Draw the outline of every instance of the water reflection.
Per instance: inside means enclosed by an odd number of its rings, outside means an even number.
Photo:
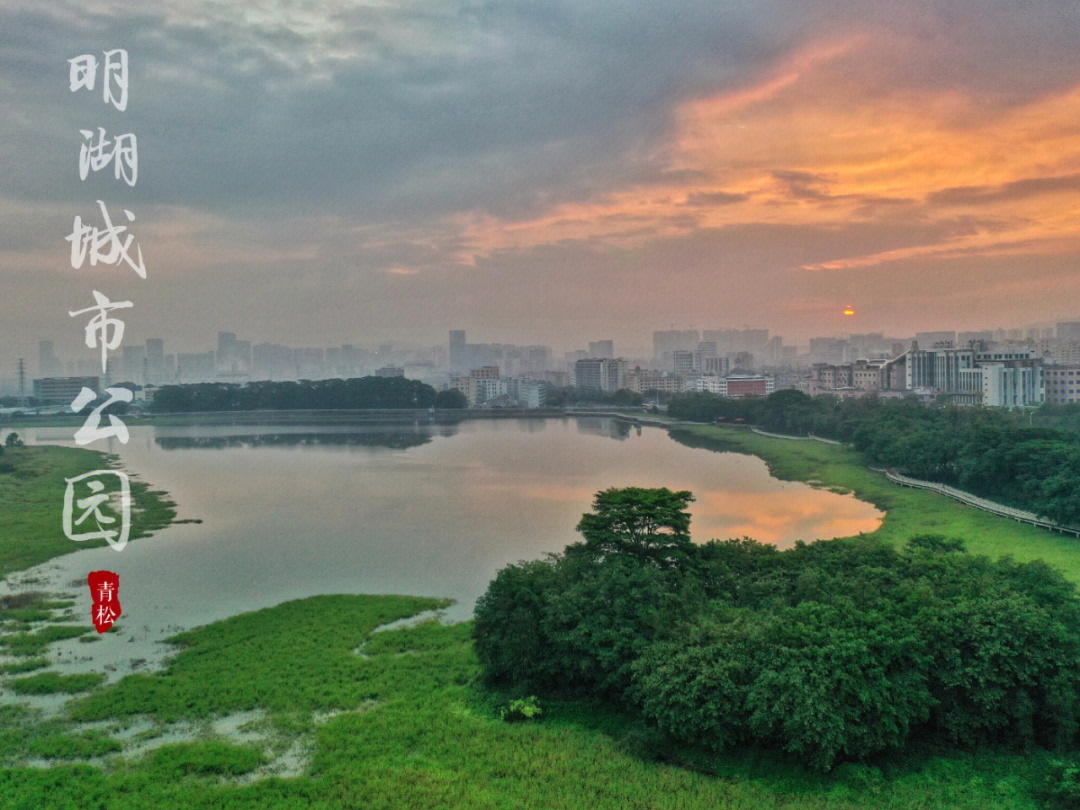
[[[353,432],[276,432],[205,436],[155,436],[154,443],[163,450],[206,449],[223,449],[233,447],[266,447],[275,446],[284,447],[317,446],[325,447],[348,446],[381,447],[395,449],[405,449],[426,444],[432,440],[431,431],[421,429]],[[439,433],[441,435],[452,435],[453,431]]]
[[[56,560],[63,582],[85,577],[87,571],[103,568],[120,573],[130,627],[190,626],[315,593],[401,593],[452,597],[458,603],[452,616],[465,618],[495,572],[509,563],[557,551],[578,538],[573,528],[599,489],[616,486],[665,486],[693,491],[691,534],[698,540],[747,536],[779,545],[874,530],[881,515],[870,505],[849,497],[771,478],[760,459],[685,447],[658,429],[637,430],[623,421],[591,419],[465,421],[457,425],[133,427],[130,443],[113,445],[124,467],[177,501],[180,518],[201,518],[201,525],[174,525],[150,539],[133,541],[119,554],[106,549],[82,551]],[[29,434],[32,441],[70,440],[71,431],[57,429]]]
[[[631,423],[625,421],[602,417],[577,417],[574,421],[580,433],[620,440],[628,438],[632,429]]]

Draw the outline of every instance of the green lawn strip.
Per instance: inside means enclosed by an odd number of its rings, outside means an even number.
[[[35,675],[18,678],[9,682],[9,686],[15,694],[24,695],[41,695],[61,693],[66,694],[72,694],[88,691],[103,681],[105,676],[101,673],[83,673],[64,675],[53,672],[46,672]]]
[[[6,448],[0,459],[0,503],[4,504],[4,519],[0,526],[0,576],[33,566],[54,557],[86,548],[105,544],[104,540],[75,543],[64,535],[61,522],[66,479],[94,470],[109,468],[116,464],[115,459],[97,451],[57,446],[27,446],[19,448]],[[145,482],[131,480],[133,503],[130,539],[142,537],[168,524],[175,515],[175,505],[160,492],[151,490]]]
[[[479,687],[468,623],[446,627],[432,622],[372,634],[372,627],[437,605],[433,600],[396,597],[315,597],[228,619],[178,636],[182,649],[164,672],[130,676],[76,701],[73,714],[78,719],[110,719],[145,713],[159,720],[200,719],[258,707],[291,719],[314,710],[344,710],[317,726],[296,721],[295,731],[314,733],[309,770],[300,777],[243,784],[230,780],[262,761],[252,748],[212,740],[173,745],[108,771],[66,765],[45,771],[25,767],[0,771],[0,793],[18,807],[85,807],[106,803],[109,808],[414,808],[705,808],[815,810],[1037,810],[1032,791],[1045,766],[1044,757],[992,752],[944,755],[931,752],[874,766],[842,766],[829,775],[810,773],[796,763],[758,752],[715,757],[654,748],[636,742],[649,733],[633,720],[588,703],[545,703],[543,721],[512,724],[498,720],[498,708],[512,696]]]
[[[37,657],[13,662],[8,664],[0,665],[0,673],[5,674],[21,674],[48,667],[50,662],[47,658],[41,657]]]
[[[40,656],[52,642],[78,637],[93,631],[92,627],[87,625],[53,624],[33,632],[23,632],[14,634],[0,635],[0,650],[8,654],[23,657]]]
[[[60,720],[39,721],[31,710],[21,706],[8,704],[0,707],[0,760],[10,763],[29,758],[53,760],[72,760],[103,756],[122,750],[119,742],[100,730],[87,730],[73,733],[66,723]]]
[[[682,443],[715,450],[754,455],[764,460],[773,476],[782,480],[813,482],[824,487],[839,487],[872,504],[885,513],[882,523],[873,535],[898,546],[915,534],[936,534],[964,540],[967,551],[996,558],[1008,555],[1021,562],[1041,560],[1057,568],[1070,580],[1080,585],[1080,539],[1074,538],[1006,519],[971,507],[931,491],[901,487],[887,480],[882,473],[869,469],[855,449],[820,442],[771,438],[743,429],[707,426],[681,426],[671,431],[671,436]]]

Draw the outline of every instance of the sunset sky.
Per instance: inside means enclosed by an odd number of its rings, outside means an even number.
[[[550,343],[561,351],[602,337],[646,348],[655,328],[763,326],[800,342],[811,335],[880,331],[901,337],[922,329],[1015,326],[1080,318],[1080,8],[1072,2],[656,2],[169,2],[0,0],[0,378],[24,355],[35,368],[37,339],[50,339],[75,358],[82,327],[66,313],[89,305],[92,288],[135,303],[127,319],[130,341],[164,336],[168,351],[209,349],[219,328],[297,346],[400,339],[432,344],[460,325],[476,340]],[[134,211],[148,279],[123,268],[70,268],[65,238],[75,215],[92,216],[96,199]],[[131,65],[130,103],[123,114],[104,105],[100,96],[67,91],[67,58],[117,47],[128,49]],[[139,137],[139,180],[134,190],[110,177],[78,180],[79,129],[98,126]]]

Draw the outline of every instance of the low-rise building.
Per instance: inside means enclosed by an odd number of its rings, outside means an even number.
[[[72,376],[68,377],[49,377],[33,380],[33,394],[34,398],[45,404],[70,404],[78,397],[84,387],[90,389],[96,394],[100,394],[100,378],[96,376]]]
[[[776,383],[772,377],[763,375],[732,375],[725,378],[726,388],[725,396],[731,397],[754,396],[765,396],[774,392]]]
[[[1080,363],[1071,365],[1050,365],[1044,367],[1045,395],[1045,401],[1051,404],[1060,405],[1080,402]]]
[[[670,393],[678,393],[684,389],[684,378],[680,375],[665,374],[659,371],[636,368],[627,374],[625,387],[632,391],[639,393],[653,392]]]

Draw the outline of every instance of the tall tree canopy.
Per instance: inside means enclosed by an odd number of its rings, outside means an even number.
[[[584,514],[576,527],[584,539],[584,549],[600,558],[612,554],[621,554],[666,565],[685,557],[692,543],[689,532],[690,522],[688,504],[694,500],[692,493],[686,490],[675,491],[665,488],[626,487],[622,488],[610,488],[597,493],[594,499],[592,512]]]

